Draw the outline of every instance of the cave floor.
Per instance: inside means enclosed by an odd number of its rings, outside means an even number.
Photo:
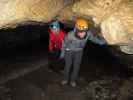
[[[52,71],[50,70],[45,66],[46,67],[42,67],[38,70],[30,73],[24,76],[18,78],[14,80],[10,81],[5,84],[5,87],[9,89],[9,92],[4,94],[6,95],[8,94],[12,99],[10,100],[89,100],[87,99],[95,100],[97,95],[98,95],[99,95],[98,100],[120,100],[122,99],[117,99],[121,92],[119,91],[122,87],[131,90],[128,96],[131,96],[132,98],[132,90],[133,86],[132,85],[133,81],[132,79],[124,78],[124,79],[117,76],[111,76],[113,77],[107,75],[107,76],[102,75],[103,78],[89,78],[92,80],[85,79],[85,77],[81,75],[78,81],[78,85],[76,88],[72,88],[72,87],[68,85],[62,86],[60,83],[63,78],[63,74],[61,69],[59,74],[59,72]],[[128,98],[123,100],[133,100]],[[104,98],[108,95],[107,99]],[[122,84],[126,83],[126,86]],[[123,95],[125,96],[126,95],[127,97],[127,94]],[[4,100],[8,100],[6,99],[1,99]],[[121,90],[121,91],[125,91],[125,90]],[[99,90],[96,89],[99,88]],[[110,92],[110,94],[107,93]]]
[[[64,65],[63,63],[59,63],[57,62],[52,70],[49,70],[47,64],[44,64],[46,60],[47,56],[46,57],[47,53],[42,47],[39,48],[34,50],[33,48],[31,49],[27,49],[30,50],[26,53],[23,49],[19,51],[24,51],[24,55],[22,52],[17,54],[15,51],[15,57],[13,53],[9,53],[13,55],[8,55],[8,59],[7,61],[7,57],[2,61],[1,59],[1,65],[2,67],[5,63],[6,65],[2,68],[5,70],[1,71],[1,75],[7,73],[11,70],[16,69],[18,69],[15,67],[24,68],[31,68],[34,66],[39,66],[37,70],[31,72],[24,75],[22,75],[17,78],[12,79],[0,85],[0,100],[122,100],[121,98],[126,98],[124,99],[123,100],[132,100],[133,98],[132,94],[133,92],[133,85],[132,87],[133,79],[133,70],[126,67],[122,64],[116,59],[109,55],[107,50],[104,49],[106,48],[89,48],[89,50],[85,51],[85,53],[83,57],[83,62],[81,66],[80,75],[78,82],[78,86],[75,88],[70,87],[72,86],[67,85],[63,86],[59,83],[63,80],[63,70],[62,70]],[[17,71],[13,71],[13,73],[15,72]],[[21,56],[19,55],[18,54],[21,54]]]
[[[47,69],[41,69],[35,72],[31,73],[30,74],[20,78],[13,81],[10,81],[7,86],[12,90],[13,100],[86,100],[87,98],[87,96],[83,93],[83,89],[87,84],[87,82],[82,79],[80,79],[78,87],[74,88],[70,87],[69,85],[63,86],[60,83],[63,78],[61,73],[59,74],[55,72],[48,71]]]

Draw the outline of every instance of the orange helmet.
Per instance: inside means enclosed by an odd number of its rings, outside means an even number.
[[[84,30],[88,30],[88,24],[87,20],[80,18],[79,17],[76,21],[75,26],[76,29],[83,31]]]

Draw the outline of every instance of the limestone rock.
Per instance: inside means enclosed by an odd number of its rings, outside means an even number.
[[[0,0],[0,7],[1,11],[0,20],[0,28],[11,27],[13,27],[19,24],[20,24],[31,21],[47,23],[56,17],[57,18],[65,23],[70,23],[72,24],[76,18],[77,17],[85,17],[86,19],[90,19],[94,21],[94,24],[100,26],[101,30],[101,32],[99,32],[105,39],[108,43],[109,44],[113,45],[126,44],[129,46],[129,42],[133,40],[133,0]]]
[[[68,6],[61,10],[61,11],[58,16],[58,19],[65,23],[71,22],[72,23],[74,19],[74,13],[72,11],[72,5],[70,5]]]
[[[19,24],[17,23],[20,23],[28,21],[34,21],[43,22],[47,22],[53,19],[59,12],[63,7],[64,5],[64,0],[0,0],[0,7],[1,11],[0,20],[0,27],[2,28],[10,26],[9,27]]]

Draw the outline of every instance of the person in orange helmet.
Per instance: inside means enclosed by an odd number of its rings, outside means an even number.
[[[70,84],[72,87],[76,87],[77,83],[76,83],[78,76],[79,71],[81,62],[82,60],[83,50],[86,44],[87,40],[91,40],[91,41],[101,45],[105,45],[106,43],[106,42],[103,38],[99,38],[99,37],[93,35],[89,29],[89,26],[88,21],[82,18],[78,18],[76,21],[75,25],[74,30],[70,31],[65,38],[63,42],[63,44],[62,51],[60,57],[62,58],[64,55],[65,61],[64,76],[64,80],[60,83],[63,85],[67,84],[69,81],[70,79]],[[70,75],[70,70],[72,66],[73,68],[72,72]]]

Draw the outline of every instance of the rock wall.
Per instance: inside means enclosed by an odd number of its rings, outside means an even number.
[[[19,23],[26,22],[26,21],[30,21],[47,22],[51,20],[59,13],[60,9],[62,9],[64,5],[64,0],[0,0],[0,7],[1,11],[0,20],[0,26],[1,28],[8,27],[13,27]]]
[[[11,27],[13,27],[20,23],[31,21],[43,22],[44,23],[48,22],[54,18],[56,18],[55,17],[64,22],[70,22],[70,23],[74,22],[75,18],[81,16],[79,17],[84,17],[88,19],[92,19],[96,25],[100,26],[102,36],[107,40],[108,44],[115,45],[123,44],[123,43],[127,44],[133,40],[133,0],[1,0],[0,3],[1,14],[0,17],[0,28]]]
[[[133,40],[133,11],[133,0],[82,0],[79,2],[74,4],[73,11],[76,13],[80,13],[82,15],[91,16],[93,20],[96,24],[100,25],[101,29],[101,32],[103,36],[107,41],[110,45],[111,44],[128,43],[130,41],[128,40]]]

